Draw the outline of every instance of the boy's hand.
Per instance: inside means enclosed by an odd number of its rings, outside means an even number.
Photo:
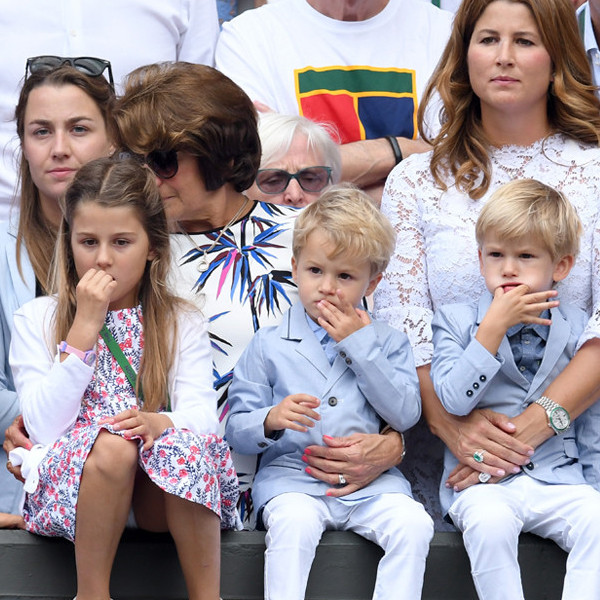
[[[557,290],[550,290],[532,293],[528,293],[529,289],[527,285],[523,284],[507,291],[500,287],[496,288],[492,302],[476,333],[476,339],[492,354],[496,354],[503,338],[510,327],[519,323],[532,324],[550,325],[552,321],[539,317],[540,313],[546,309],[554,308],[559,305],[559,300],[548,301],[548,299],[557,296]]]
[[[371,320],[366,312],[353,306],[350,302],[345,299],[342,290],[337,290],[335,296],[329,300],[321,300],[318,305],[321,311],[321,316],[318,320],[319,325],[325,329],[332,339],[338,342],[365,326],[370,324]]]
[[[269,411],[264,422],[265,437],[269,437],[275,432],[285,429],[289,429],[301,432],[307,432],[309,427],[314,427],[314,421],[320,420],[320,415],[314,409],[320,405],[320,400],[313,396],[306,394],[293,394],[286,397]]]
[[[505,331],[518,323],[550,325],[551,320],[539,318],[540,313],[547,309],[559,306],[559,301],[548,301],[549,298],[557,296],[558,292],[554,289],[530,294],[528,286],[523,284],[507,291],[500,287],[496,288],[493,301],[486,315],[492,313],[492,318],[505,327]]]

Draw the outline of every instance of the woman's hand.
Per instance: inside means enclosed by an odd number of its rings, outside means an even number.
[[[306,470],[308,474],[335,487],[330,488],[326,492],[328,496],[339,497],[352,493],[364,487],[377,478],[380,474],[396,465],[401,461],[403,448],[400,434],[394,431],[390,431],[386,435],[357,433],[347,437],[337,437],[323,436],[324,446],[313,445],[306,448],[303,459],[308,465]],[[339,484],[341,474],[347,482],[343,487]]]
[[[166,429],[173,426],[171,419],[163,413],[157,413],[141,411],[135,408],[123,411],[113,417],[107,417],[100,420],[98,424],[110,424],[115,431],[122,432],[125,439],[139,438],[143,440],[143,450],[147,450],[152,447],[154,440],[158,438]]]
[[[5,430],[5,438],[3,444],[3,448],[7,456],[11,450],[20,447],[30,450],[33,445],[30,440],[26,431],[22,415],[18,415],[11,425]],[[22,482],[25,481],[22,475],[20,466],[14,466],[9,460],[6,464],[8,470],[14,477]]]

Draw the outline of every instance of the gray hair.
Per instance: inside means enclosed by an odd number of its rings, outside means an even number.
[[[307,137],[307,148],[322,157],[323,164],[317,166],[326,166],[332,168],[332,183],[340,182],[341,174],[341,157],[338,145],[335,140],[339,140],[339,135],[332,125],[314,122],[302,116],[281,114],[273,112],[260,113],[258,128],[262,147],[262,152],[260,168],[264,168],[283,157],[288,151],[296,134],[300,133]]]

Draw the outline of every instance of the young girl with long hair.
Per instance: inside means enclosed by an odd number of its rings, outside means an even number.
[[[165,283],[170,262],[169,239],[162,202],[151,171],[132,160],[98,159],[81,168],[66,192],[56,255],[55,279],[58,296],[38,297],[16,312],[10,361],[27,431],[37,445],[22,468],[26,477],[25,524],[30,532],[67,538],[75,542],[78,600],[109,598],[109,580],[115,553],[131,507],[138,525],[146,530],[170,531],[176,544],[190,598],[215,600],[219,595],[220,528],[237,527],[237,480],[226,444],[217,435],[216,395],[212,387],[211,353],[206,324],[198,312],[170,293]]]

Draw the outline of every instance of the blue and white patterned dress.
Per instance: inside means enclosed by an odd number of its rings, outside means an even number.
[[[35,492],[27,494],[23,511],[27,529],[34,533],[50,536],[58,536],[74,540],[77,503],[80,484],[84,464],[100,431],[104,429],[121,436],[108,424],[98,425],[99,420],[137,406],[135,395],[121,368],[100,336],[97,345],[97,366],[83,397],[79,414],[73,426],[51,445],[38,468],[39,482]],[[238,499],[238,483],[227,444],[215,434],[198,435],[187,429],[170,427],[162,433],[150,449],[143,451],[140,440],[138,464],[154,483],[166,492],[203,505],[215,512],[221,519],[221,528],[235,528],[239,526],[236,504]],[[143,333],[141,307],[107,313],[106,324],[134,369],[138,372],[143,349]]]

